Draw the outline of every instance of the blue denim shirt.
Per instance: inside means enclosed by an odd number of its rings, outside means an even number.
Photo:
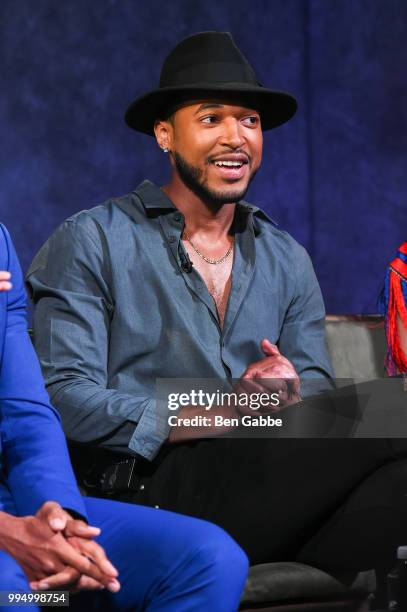
[[[168,414],[158,407],[155,397],[156,378],[239,378],[249,364],[263,358],[259,343],[266,336],[291,361],[301,378],[314,377],[329,378],[332,374],[325,344],[324,307],[320,289],[307,253],[290,235],[278,229],[263,211],[243,201],[237,204],[235,218],[235,250],[232,271],[232,286],[222,331],[214,302],[198,272],[194,269],[189,273],[182,268],[185,252],[181,239],[185,219],[165,194],[148,180],[131,193],[75,215],[61,225],[40,250],[30,267],[27,278],[36,306],[34,330],[36,346],[51,399],[60,412],[67,436],[71,439],[136,453],[152,460],[169,435]]]

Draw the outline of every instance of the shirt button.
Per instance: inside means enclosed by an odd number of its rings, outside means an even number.
[[[182,215],[180,213],[176,213],[174,216],[175,221],[180,222],[182,219]]]
[[[169,242],[172,243],[176,242],[176,237],[173,235],[169,235],[168,238]]]

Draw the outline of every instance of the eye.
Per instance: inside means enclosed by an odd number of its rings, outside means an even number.
[[[209,115],[211,116],[206,116],[202,118],[201,117],[201,122],[208,124],[211,124],[216,122],[217,120],[217,116],[215,115]]]
[[[257,115],[250,115],[252,116],[245,117],[243,120],[245,123],[251,126],[256,126],[260,124],[260,117]]]

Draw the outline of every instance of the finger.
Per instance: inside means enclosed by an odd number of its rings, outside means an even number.
[[[93,562],[102,572],[110,577],[110,578],[118,576],[118,571],[108,559],[103,548],[95,542],[80,538],[75,538],[68,540],[73,543],[74,543],[75,547],[84,555],[93,561]]]
[[[279,380],[283,381],[282,389],[287,390],[289,395],[299,395],[301,386],[300,380],[296,374],[293,371],[291,367],[282,367],[280,368],[273,369],[273,373],[269,378],[265,376],[265,380]]]
[[[100,528],[88,525],[84,521],[78,520],[69,520],[64,531],[64,535],[67,537],[75,536],[87,538],[91,538],[99,536],[101,532]]]
[[[263,366],[256,369],[254,377],[252,378],[272,378],[277,379],[279,378],[288,380],[298,378],[297,373],[288,360],[287,360],[281,356],[279,357],[275,357],[273,358],[269,357],[266,359],[274,359],[274,362],[270,363],[263,364]]]
[[[93,579],[86,576],[82,575],[72,590],[73,593],[78,592],[82,590],[101,590],[105,589],[105,586],[99,582]]]
[[[247,381],[251,380],[253,381],[260,378],[262,373],[265,369],[266,365],[262,362],[257,362],[255,363],[250,365],[243,374],[240,379],[240,381]],[[272,368],[272,365],[268,366]]]
[[[79,580],[80,576],[78,571],[71,567],[65,567],[63,570],[53,575],[49,576],[42,580],[38,581],[31,582],[30,585],[33,590],[47,590],[64,586],[68,586],[75,583]]]
[[[240,395],[247,395],[250,399],[250,395],[264,392],[263,386],[259,381],[252,378],[247,378],[243,377],[239,382],[236,391]]]
[[[7,281],[11,279],[11,273],[7,271],[0,271],[0,280],[3,281]]]
[[[270,354],[266,356],[262,359],[249,365],[246,369],[241,378],[255,378],[259,377],[258,374],[263,372],[267,370],[272,370],[276,368],[286,364],[285,360],[279,352],[275,354]]]
[[[268,391],[258,382],[251,379],[240,379],[234,388],[235,392],[238,396],[238,400],[236,404],[236,411],[241,415],[245,415],[254,416],[262,412],[262,408],[258,403],[259,396],[266,393]]]
[[[270,397],[268,404],[266,406],[264,398],[260,411],[265,413],[272,412],[278,412],[286,403],[289,395],[286,383],[283,379],[278,379],[262,378],[257,381],[261,386],[261,395]]]
[[[280,390],[278,393],[278,402],[279,400],[278,406],[273,410],[277,410],[277,411],[283,407],[288,404],[287,403],[289,398],[289,394],[287,390]]]
[[[264,378],[262,381],[269,392],[278,393],[279,403],[280,408],[286,405],[295,403],[301,400],[299,390],[300,392],[300,383],[298,378],[287,378],[283,379],[269,378]]]
[[[81,576],[80,580],[70,589],[74,593],[75,593],[81,590],[102,590],[105,588],[114,593],[118,592],[120,590],[121,586],[120,582],[115,578],[111,578],[106,584],[106,585],[99,581],[93,579],[87,576]]]
[[[297,377],[295,378],[294,378],[289,381],[291,385],[293,395],[297,395],[300,396],[301,388],[301,382],[299,378]]]
[[[107,589],[112,592],[115,593],[119,591],[121,587],[119,580],[113,579],[107,584]]]
[[[67,521],[70,517],[62,507],[56,502],[48,501],[39,510],[36,515],[38,519],[45,521],[52,530],[57,532],[61,531],[65,528]]]
[[[12,290],[12,285],[10,282],[6,281],[0,281],[0,291],[9,291],[11,288]]]
[[[285,379],[280,377],[276,377],[270,374],[262,373],[262,375],[255,379],[257,383],[262,386],[263,391],[268,393],[273,392],[283,392],[287,391],[287,383]]]
[[[29,584],[31,589],[34,591],[39,590],[48,590],[49,586],[48,583],[42,582],[30,582]]]
[[[248,365],[245,371],[240,378],[255,378],[258,371],[261,371],[267,368],[272,368],[281,363],[281,360],[284,359],[280,353],[273,354],[267,355],[261,359]]]
[[[69,541],[64,539],[58,543],[55,553],[65,564],[72,567],[77,570],[80,574],[84,574],[106,585],[112,577],[111,574],[107,575],[100,570],[91,560],[76,550],[69,542],[76,538],[70,538]],[[83,542],[87,542],[88,540],[83,539]]]
[[[268,339],[263,339],[260,344],[260,347],[265,354],[269,356],[276,355],[280,355],[280,351],[276,345],[271,343]]]
[[[285,380],[271,378],[262,378],[261,381],[263,385],[261,394],[270,396],[270,401],[266,407],[263,400],[263,408],[264,412],[277,412],[287,403],[289,396],[288,388]]]

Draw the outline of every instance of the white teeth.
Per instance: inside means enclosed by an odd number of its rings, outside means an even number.
[[[234,161],[215,161],[214,164],[220,167],[224,166],[233,167],[240,167],[244,164],[242,162]]]

